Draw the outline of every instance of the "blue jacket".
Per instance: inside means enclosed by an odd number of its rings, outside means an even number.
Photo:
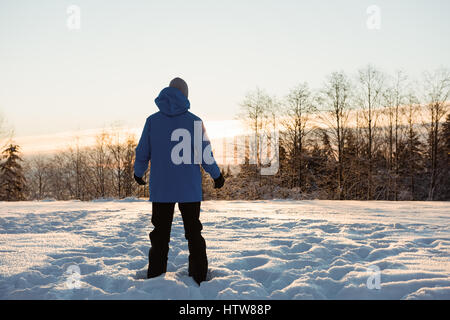
[[[200,118],[188,111],[190,107],[190,102],[179,89],[168,87],[161,91],[155,102],[160,111],[149,116],[146,120],[144,128],[136,150],[134,169],[136,175],[141,178],[147,169],[150,161],[149,189],[150,201],[155,202],[196,202],[202,200],[202,180],[200,166],[214,179],[220,177],[220,171],[212,155],[210,142]]]

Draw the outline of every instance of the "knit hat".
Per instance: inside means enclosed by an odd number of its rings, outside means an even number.
[[[186,97],[187,99],[188,95],[188,86],[186,82],[182,79],[178,77],[177,77],[170,81],[169,87],[171,87],[179,89]]]

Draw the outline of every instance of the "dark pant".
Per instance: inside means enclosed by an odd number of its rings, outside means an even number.
[[[152,222],[154,229],[150,234],[151,248],[149,252],[149,257],[148,278],[152,278],[160,275],[166,272],[170,239],[170,235],[175,203],[164,203],[152,202]],[[197,283],[204,281],[206,277],[208,266],[205,241],[201,234],[202,225],[199,219],[200,211],[200,202],[193,202],[189,203],[177,203],[182,216],[185,232],[185,237],[188,241],[189,253],[189,276],[192,276]]]

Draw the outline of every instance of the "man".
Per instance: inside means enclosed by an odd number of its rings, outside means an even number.
[[[155,102],[159,110],[147,118],[139,143],[136,149],[136,158],[134,168],[136,181],[141,185],[147,184],[142,178],[147,170],[149,161],[151,162],[149,182],[150,201],[152,202],[152,222],[154,228],[150,235],[151,247],[149,254],[148,278],[156,277],[166,272],[171,228],[175,203],[177,203],[182,216],[185,232],[185,236],[188,241],[189,253],[189,274],[199,284],[206,279],[208,266],[205,241],[201,234],[202,225],[199,219],[202,196],[202,180],[200,166],[214,179],[215,188],[221,188],[224,183],[224,179],[212,155],[210,143],[200,118],[188,111],[190,104],[188,97],[188,87],[185,81],[180,78],[175,78],[160,93]],[[200,145],[195,143],[199,139]]]

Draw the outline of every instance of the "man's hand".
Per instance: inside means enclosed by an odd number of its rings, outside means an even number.
[[[140,185],[146,185],[146,182],[141,178],[143,177],[139,177],[135,175],[137,174],[134,174],[134,178],[136,182]]]
[[[220,174],[220,176],[218,178],[214,179],[214,187],[215,189],[219,189],[223,187],[225,180],[222,174]]]

